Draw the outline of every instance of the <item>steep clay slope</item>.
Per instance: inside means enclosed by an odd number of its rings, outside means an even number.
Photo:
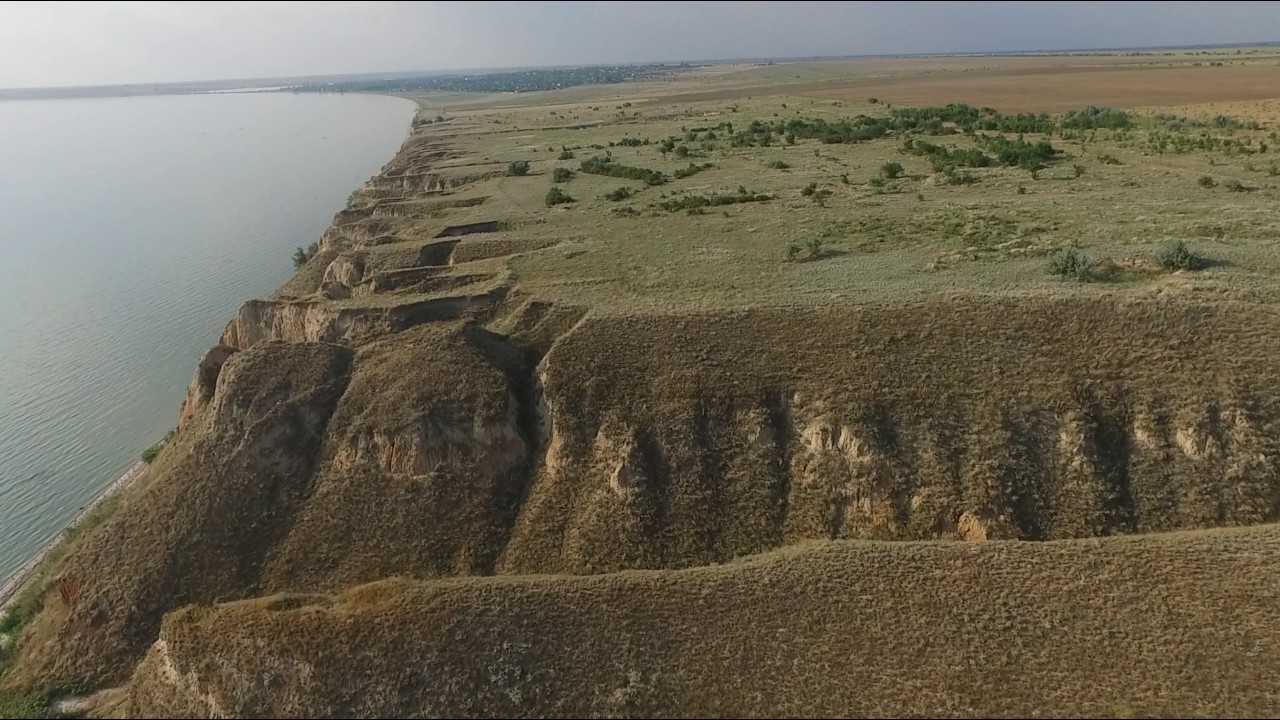
[[[704,565],[812,539],[1048,539],[1257,523],[1280,519],[1279,451],[1273,425],[1280,412],[1267,388],[1280,374],[1265,338],[1280,334],[1280,314],[1260,307],[1083,300],[1008,302],[1004,304],[953,302],[902,308],[797,312],[780,310],[703,316],[585,319],[560,338],[535,370],[516,336],[505,337],[464,322],[423,325],[346,352],[333,345],[264,343],[231,357],[217,391],[268,404],[280,391],[273,386],[243,386],[250,361],[273,362],[290,352],[349,354],[350,373],[307,414],[310,440],[284,448],[306,454],[281,472],[279,453],[242,455],[240,429],[216,399],[135,506],[89,538],[63,571],[84,590],[71,612],[46,617],[58,646],[29,652],[23,677],[31,682],[120,681],[155,638],[162,614],[182,606],[280,592],[329,592],[395,574],[426,578],[471,574],[588,573]],[[226,489],[272,471],[288,474],[281,489],[238,497]],[[240,528],[261,528],[244,550],[230,551],[209,536],[209,526],[248,542]],[[296,376],[291,388],[334,381]]]
[[[81,542],[59,569],[58,577],[77,588],[69,608],[64,601],[47,601],[45,610],[25,632],[44,641],[23,644],[25,654],[10,683],[69,682],[78,677],[110,682],[125,676],[139,646],[153,640],[161,614],[183,604],[245,597],[255,593],[267,553],[279,541],[305,496],[325,427],[348,378],[352,351],[335,345],[267,343],[229,359],[210,404],[151,475],[145,486],[127,491],[125,507]]]
[[[1274,717],[1280,708],[1274,685],[1280,656],[1280,562],[1280,530],[1273,527],[1048,543],[877,543],[842,541],[791,549],[720,567],[565,578],[500,578],[413,583],[393,580],[350,590],[341,597],[283,597],[186,610],[170,615],[132,685],[133,710],[142,717],[761,717],[1186,716]]]
[[[1264,522],[1280,517],[1280,452],[1275,427],[1280,405],[1268,388],[1280,375],[1268,338],[1280,328],[1280,315],[1267,308],[1226,304],[1026,299],[1020,301],[927,303],[905,308],[808,311],[764,311],[672,318],[588,319],[556,345],[542,364],[550,425],[545,462],[531,489],[501,569],[510,572],[600,572],[636,567],[676,567],[721,561],[805,538],[958,539],[1052,539]]]

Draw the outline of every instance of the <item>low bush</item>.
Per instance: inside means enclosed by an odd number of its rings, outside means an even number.
[[[1053,275],[1080,281],[1088,281],[1092,278],[1093,262],[1089,257],[1076,248],[1064,248],[1056,251],[1049,256],[1048,272]]]
[[[557,186],[553,186],[548,192],[545,197],[545,202],[546,206],[551,207],[557,205],[575,202],[575,199],[567,194]]]
[[[1183,241],[1179,240],[1160,251],[1158,258],[1159,264],[1167,270],[1172,271],[1184,270],[1191,271],[1203,269],[1206,265],[1205,259],[1190,249]]]
[[[575,175],[574,171],[568,168],[558,168],[553,169],[552,176],[553,182],[558,183],[566,182],[572,179]]]
[[[151,446],[142,453],[141,459],[149,465],[159,456],[161,452],[174,437],[176,430],[171,429],[162,440]]]
[[[529,172],[530,164],[527,160],[518,160],[509,164],[505,174],[508,176],[525,176]]]

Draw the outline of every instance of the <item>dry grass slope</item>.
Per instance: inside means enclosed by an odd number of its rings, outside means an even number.
[[[1280,528],[1265,528],[1047,543],[886,543],[842,541],[809,545],[718,567],[568,578],[528,577],[413,583],[393,580],[353,589],[338,598],[271,598],[174,613],[133,681],[132,712],[141,717],[858,717],[1089,716],[1272,717],[1280,710],[1276,689],[1280,628]]]
[[[135,504],[84,542],[63,571],[85,591],[68,613],[56,601],[32,630],[19,683],[118,682],[154,639],[161,616],[186,604],[231,600],[278,592],[329,592],[390,576],[577,574],[706,565],[815,539],[1054,539],[1260,523],[1280,520],[1280,450],[1274,425],[1280,411],[1266,390],[1280,375],[1268,338],[1280,335],[1280,315],[1268,307],[1214,303],[1044,299],[1002,303],[953,301],[892,308],[815,311],[768,310],[673,317],[585,318],[560,337],[536,370],[516,340],[558,314],[529,307],[515,311],[510,339],[464,322],[420,326],[349,351],[330,345],[264,343],[232,356],[210,409]],[[259,445],[241,436],[249,426],[275,432]],[[315,386],[295,414],[287,399]],[[262,421],[238,407],[278,409]]]

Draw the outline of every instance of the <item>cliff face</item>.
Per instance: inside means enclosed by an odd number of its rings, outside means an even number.
[[[816,539],[1056,539],[1260,523],[1280,519],[1280,452],[1272,428],[1280,409],[1264,387],[1280,374],[1280,364],[1258,338],[1280,330],[1280,315],[1261,309],[1087,300],[990,304],[949,303],[902,309],[794,313],[779,311],[653,319],[586,318],[563,334],[536,366],[520,334],[500,335],[467,321],[422,324],[351,349],[334,344],[264,341],[234,354],[217,377],[217,390],[134,505],[91,537],[64,568],[85,594],[54,626],[58,650],[27,658],[31,679],[120,681],[155,638],[163,615],[182,606],[281,592],[328,592],[392,576],[435,578],[461,575],[599,573],[627,569],[694,567]],[[1211,344],[1188,342],[1188,323],[1219,340]]]

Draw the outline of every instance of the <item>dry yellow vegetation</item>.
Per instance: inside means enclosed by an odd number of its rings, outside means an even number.
[[[176,439],[109,518],[84,533],[43,575],[41,611],[20,633],[6,691],[129,685],[125,712],[143,716],[1166,715],[1275,716],[1279,627],[1274,592],[1280,498],[1280,382],[1276,133],[1272,51],[1241,54],[916,59],[702,68],[656,82],[512,95],[431,95],[402,151],[337,214],[312,259],[271,298],[246,302],[196,372]],[[1047,115],[1103,102],[1128,109]]]

